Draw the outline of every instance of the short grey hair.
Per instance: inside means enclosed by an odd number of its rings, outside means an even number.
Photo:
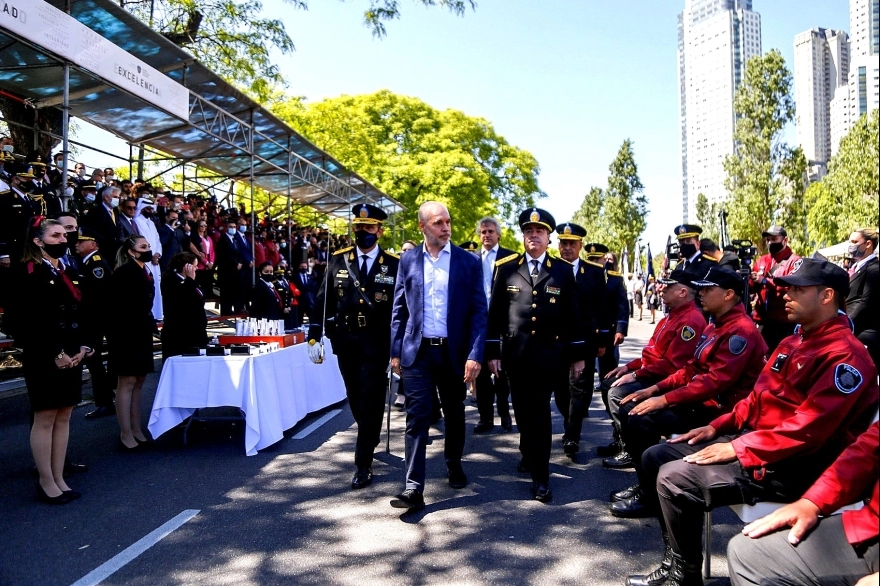
[[[500,235],[501,233],[501,228],[499,222],[495,218],[490,216],[486,216],[479,220],[476,225],[476,232],[478,236],[482,225],[487,224],[494,224],[496,232]]]

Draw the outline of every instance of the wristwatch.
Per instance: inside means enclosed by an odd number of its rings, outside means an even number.
[[[63,358],[65,354],[63,350],[53,359],[56,361],[63,359]]]

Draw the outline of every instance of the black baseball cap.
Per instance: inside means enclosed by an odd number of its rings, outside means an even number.
[[[690,288],[694,288],[693,282],[696,277],[693,273],[683,268],[676,268],[666,277],[659,279],[659,282],[666,285],[679,284],[684,285]]]
[[[777,225],[772,225],[766,230],[762,232],[762,238],[765,238],[769,236],[776,236],[787,237],[787,233],[785,229],[781,226]]]
[[[717,286],[726,289],[733,290],[737,295],[742,296],[744,291],[744,285],[741,276],[737,273],[725,267],[714,265],[709,268],[705,276],[691,281],[693,287],[698,289],[704,287]]]
[[[785,276],[774,278],[774,282],[780,284],[788,286],[824,286],[832,288],[843,296],[848,296],[850,286],[848,273],[842,268],[826,260],[807,258],[800,258],[794,262],[792,272]]]

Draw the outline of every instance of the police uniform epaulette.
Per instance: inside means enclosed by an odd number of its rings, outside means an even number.
[[[347,252],[353,249],[355,247],[351,246],[340,250],[338,250],[333,253],[334,257],[335,255],[339,255]]]
[[[574,263],[566,260],[564,258],[560,257],[556,257],[553,259],[565,262],[571,266],[574,266]]]
[[[719,261],[713,257],[706,254],[702,254],[702,257],[706,260],[707,260],[718,263],[717,262]]]
[[[399,260],[400,258],[400,256],[394,253],[387,251],[383,251],[385,254],[391,257]]]
[[[608,275],[619,277],[622,277],[622,273],[617,271],[609,270],[607,271]]]
[[[517,254],[512,254],[502,259],[496,260],[495,265],[496,266],[498,266],[505,263],[515,259],[521,255]]]
[[[604,270],[604,265],[588,260],[584,261],[586,265],[587,264],[600,268]]]
[[[90,258],[96,262],[101,261],[101,258],[97,253]]]

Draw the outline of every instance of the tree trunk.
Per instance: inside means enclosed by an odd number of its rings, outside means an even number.
[[[13,142],[16,153],[25,155],[36,150],[48,160],[52,149],[62,141],[51,136],[41,133],[35,150],[34,145],[34,121],[36,113],[36,123],[39,130],[52,133],[58,135],[62,135],[62,112],[53,107],[37,110],[16,99],[0,94],[0,112],[5,120],[15,122],[26,125],[7,124]]]

